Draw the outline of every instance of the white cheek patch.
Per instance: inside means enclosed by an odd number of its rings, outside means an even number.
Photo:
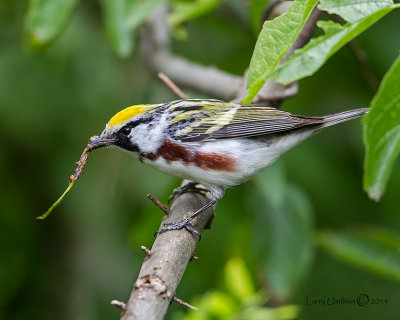
[[[159,148],[163,142],[165,138],[165,130],[168,125],[167,119],[166,121],[167,116],[163,115],[160,120],[152,126],[148,123],[139,124],[133,129],[129,137],[133,144],[136,144],[141,152],[146,153],[155,153]]]

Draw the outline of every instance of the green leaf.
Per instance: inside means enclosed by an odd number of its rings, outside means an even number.
[[[331,14],[335,14],[339,15],[347,21],[351,22],[355,22],[362,19],[375,12],[386,7],[393,5],[393,0],[356,0],[358,1],[351,0],[321,0],[318,8],[325,11],[329,12]]]
[[[325,35],[312,39],[306,46],[298,50],[285,62],[275,70],[271,76],[276,81],[282,84],[288,84],[297,80],[313,74],[335,53],[347,43],[357,36],[394,9],[396,5],[390,7],[386,7],[375,12],[361,20],[355,23],[348,23],[343,26],[337,23],[320,21],[316,24],[324,30]]]
[[[391,231],[383,229],[366,229],[351,233],[349,232],[343,232],[323,231],[318,233],[317,238],[317,243],[319,247],[338,259],[353,265],[373,272],[380,275],[388,277],[395,280],[400,281],[400,255],[399,251],[400,243],[400,236]]]
[[[364,177],[364,187],[370,197],[375,200],[379,200],[385,189],[391,170],[400,150],[400,56],[399,56],[384,77],[379,89],[371,103],[371,109],[364,119],[364,142],[366,149],[366,154],[364,166],[365,170]]]
[[[253,179],[256,189],[251,191],[250,208],[256,214],[254,218],[254,251],[262,258],[266,276],[270,287],[274,294],[284,299],[288,298],[309,269],[313,252],[313,210],[307,197],[299,188],[287,182],[280,164],[276,163],[257,175]]]
[[[243,101],[243,103],[250,103],[261,88],[279,61],[287,51],[298,36],[308,18],[316,4],[319,0],[296,0],[288,9],[286,13],[270,21],[265,22],[257,40],[257,41],[250,64],[247,82],[248,95]]]
[[[199,310],[190,310],[186,317],[183,319],[188,320],[222,319],[229,319],[239,310],[239,306],[235,300],[229,295],[223,292],[217,291],[210,291],[200,296],[195,298],[190,302]]]
[[[253,294],[255,294],[255,290],[251,275],[243,260],[237,257],[234,257],[229,259],[226,265],[224,274],[225,278],[225,283],[230,293],[234,296],[240,301]]]
[[[134,30],[145,22],[154,11],[157,7],[159,5],[166,0],[146,0],[144,1],[135,1],[130,12],[130,13],[127,18],[127,23],[128,27],[132,30]]]
[[[223,1],[221,0],[197,0],[191,1],[180,0],[172,2],[172,12],[169,17],[169,22],[174,29],[183,23],[189,20],[197,18],[211,11]]]
[[[133,3],[131,0],[100,0],[107,35],[110,43],[117,54],[121,57],[126,57],[133,51],[134,45],[134,41],[132,29],[128,23],[129,14],[131,11]]]
[[[235,316],[234,320],[251,319],[274,320],[288,320],[299,319],[299,315],[300,313],[301,307],[296,305],[286,305],[274,308],[270,307],[250,307],[245,309],[241,312]]]
[[[78,1],[79,0],[30,0],[27,11],[24,23],[24,27],[29,36],[29,40],[32,45],[37,46],[46,44],[54,40],[62,32],[71,16],[73,11]]]

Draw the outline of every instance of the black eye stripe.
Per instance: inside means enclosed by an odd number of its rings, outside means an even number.
[[[125,136],[128,136],[130,133],[132,128],[128,126],[124,126],[119,132],[121,132],[119,133]]]
[[[128,124],[127,122],[127,126],[130,126],[132,128],[137,126],[137,125],[151,122],[154,119],[151,117],[146,117],[148,118],[143,118],[129,122]]]
[[[126,130],[129,129],[129,131],[133,128],[141,124],[148,123],[152,121],[153,120],[152,117],[146,117],[148,118],[143,118],[129,122],[125,125],[119,130],[119,133],[124,134],[128,134],[130,133]]]

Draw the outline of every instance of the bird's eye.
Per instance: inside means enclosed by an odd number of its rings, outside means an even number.
[[[122,135],[127,136],[129,135],[131,131],[131,127],[125,126],[127,127],[123,127],[120,132]]]

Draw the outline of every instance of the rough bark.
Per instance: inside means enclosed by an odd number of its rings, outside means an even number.
[[[122,315],[121,319],[126,320],[143,319],[150,320],[163,319],[165,314],[188,264],[194,255],[195,247],[200,239],[184,229],[165,232],[157,236],[148,256],[144,260],[137,280],[136,281],[125,311]],[[178,221],[186,217],[190,212],[201,207],[212,198],[209,193],[189,192],[178,196],[173,203],[169,215],[164,217],[162,223]],[[194,219],[194,227],[201,233],[205,227],[209,224],[213,217],[213,209],[209,209]]]

